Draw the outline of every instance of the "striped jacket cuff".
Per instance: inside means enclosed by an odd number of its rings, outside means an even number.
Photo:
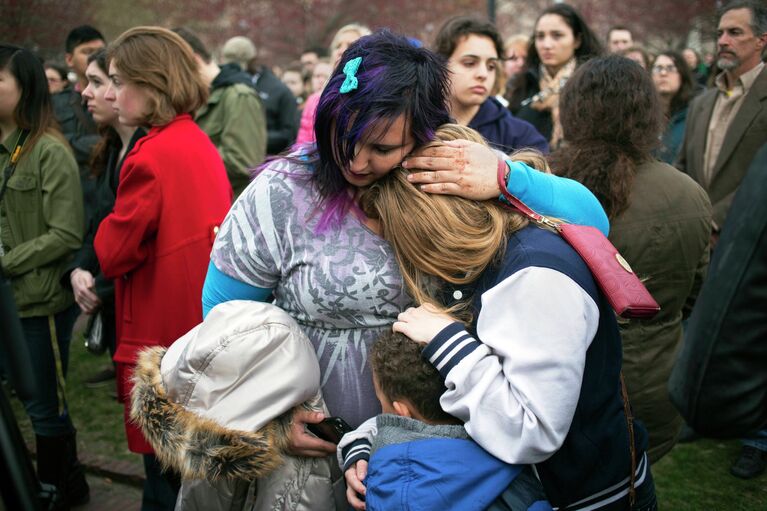
[[[371,444],[369,440],[365,438],[361,438],[351,443],[342,449],[342,455],[344,460],[343,467],[343,471],[345,472],[359,460],[364,460],[369,461],[371,449]]]
[[[458,322],[454,322],[446,327],[436,335],[422,352],[422,358],[428,360],[439,372],[445,379],[450,371],[467,356],[482,345],[482,344],[469,334],[462,323]]]

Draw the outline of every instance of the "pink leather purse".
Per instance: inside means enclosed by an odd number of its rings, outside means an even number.
[[[602,232],[595,227],[558,222],[536,213],[518,199],[509,193],[506,187],[506,163],[499,160],[498,173],[498,183],[504,197],[512,207],[536,223],[543,224],[556,230],[581,257],[589,268],[597,284],[605,295],[612,307],[619,316],[629,319],[644,319],[653,317],[660,311],[660,307],[633,271],[628,263]]]

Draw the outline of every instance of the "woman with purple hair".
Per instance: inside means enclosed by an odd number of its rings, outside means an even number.
[[[406,39],[383,30],[354,42],[344,53],[323,92],[315,119],[316,146],[303,147],[266,163],[232,207],[215,241],[203,294],[204,314],[220,302],[232,300],[273,300],[298,321],[313,344],[320,362],[322,391],[328,410],[354,427],[380,412],[367,362],[369,346],[396,321],[398,315],[411,304],[390,245],[380,237],[377,223],[364,215],[357,203],[361,190],[400,165],[411,153],[431,141],[438,126],[451,122],[447,104],[449,93],[448,71],[442,59],[427,49],[417,48]],[[510,191],[538,211],[575,222],[594,225],[606,232],[608,228],[604,212],[589,191],[572,181],[543,174],[519,164],[506,166]],[[461,140],[433,158],[418,158],[420,167],[452,161],[458,162],[452,170],[414,174],[429,183],[425,190],[456,194],[475,199],[489,199],[500,195],[495,172],[504,163],[495,152],[480,145]],[[297,409],[292,418],[290,450],[295,455],[321,457],[335,453],[335,445],[305,432],[305,424],[323,421],[323,412]]]

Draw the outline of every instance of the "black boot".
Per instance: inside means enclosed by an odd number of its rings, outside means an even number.
[[[752,479],[762,474],[767,467],[767,451],[761,450],[750,445],[743,445],[740,456],[729,470],[732,475],[742,479]]]
[[[36,436],[37,452],[37,465],[38,477],[41,483],[52,485],[58,489],[58,497],[56,506],[51,509],[58,511],[64,511],[75,505],[81,505],[89,502],[89,487],[86,481],[84,470],[77,458],[75,438],[75,433],[54,437]]]
[[[38,478],[45,491],[46,495],[47,505],[46,510],[65,511],[70,508],[65,501],[63,478],[63,467],[62,462],[65,458],[65,445],[62,441],[61,437],[52,437],[36,435],[36,461]]]
[[[86,480],[84,467],[79,461],[77,454],[76,432],[74,432],[66,437],[66,456],[68,465],[66,479],[66,499],[70,506],[77,506],[85,504],[90,500],[89,486]]]

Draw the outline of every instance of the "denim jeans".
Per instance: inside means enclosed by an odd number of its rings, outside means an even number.
[[[35,434],[49,437],[71,434],[74,429],[66,407],[66,403],[62,403],[62,410],[60,414],[59,404],[56,367],[52,343],[49,316],[20,318],[32,365],[32,375],[36,385],[35,395],[23,403],[32,423]],[[78,310],[76,306],[72,306],[54,315],[55,328],[63,375],[66,376],[69,357],[69,348],[73,326],[77,316]]]
[[[754,447],[762,451],[767,451],[767,428],[760,430],[746,438],[742,438],[741,441],[744,446],[749,446]]]

